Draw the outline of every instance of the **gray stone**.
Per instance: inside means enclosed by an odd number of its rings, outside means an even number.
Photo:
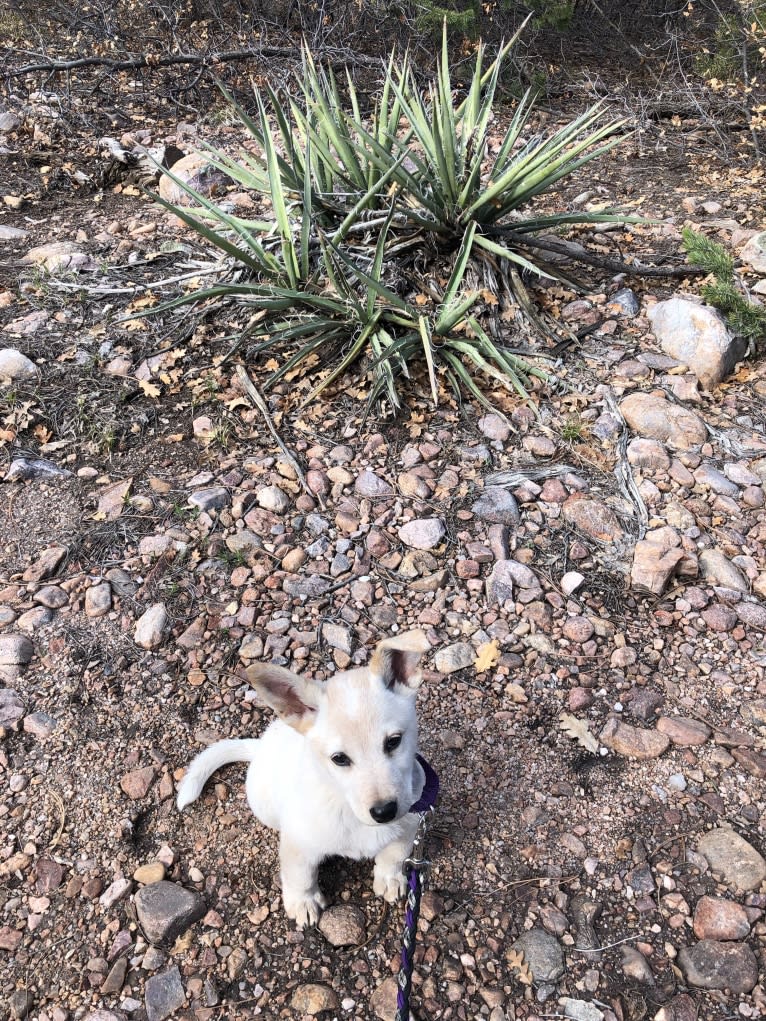
[[[698,843],[698,850],[707,860],[712,870],[721,873],[726,884],[740,892],[757,890],[766,877],[766,862],[760,853],[735,831],[728,827],[721,827],[703,834]]]
[[[52,274],[65,270],[71,271],[83,269],[93,269],[97,267],[93,259],[71,242],[49,242],[49,243],[33,248],[20,260],[23,265],[39,265]]]
[[[525,963],[529,966],[535,983],[554,983],[564,974],[564,956],[562,947],[556,938],[541,929],[534,928],[524,933],[512,945],[513,950],[523,953]]]
[[[725,474],[708,464],[703,464],[693,472],[696,483],[707,488],[718,494],[736,498],[739,494],[739,489],[738,485],[728,479]]]
[[[622,400],[620,410],[631,429],[639,435],[656,439],[675,449],[686,450],[703,444],[707,437],[707,431],[703,421],[698,415],[655,394],[643,393],[634,393]]]
[[[61,587],[54,585],[49,585],[41,587],[34,595],[33,601],[51,609],[58,609],[68,604],[69,600],[69,596]]]
[[[11,634],[0,635],[0,666],[11,665],[27,665],[34,655],[34,647],[32,643],[25,635]]]
[[[0,727],[15,727],[16,723],[25,715],[25,707],[23,702],[17,691],[11,688],[0,688]]]
[[[284,578],[283,585],[283,590],[290,595],[308,598],[315,598],[324,594],[330,586],[330,582],[316,574],[313,574],[307,577],[297,577],[289,576]]]
[[[434,667],[442,674],[449,674],[468,667],[472,665],[476,657],[473,647],[468,643],[456,643],[439,649],[434,656]]]
[[[491,412],[479,419],[478,424],[480,430],[488,439],[504,442],[508,439],[511,433],[510,426],[505,418]]]
[[[759,603],[742,601],[736,604],[735,610],[738,620],[746,625],[763,631],[766,630],[766,606]]]
[[[163,1021],[185,1005],[186,999],[178,966],[173,966],[166,971],[150,977],[145,982],[145,1005],[148,1021]]]
[[[12,461],[5,476],[5,481],[22,481],[38,479],[61,478],[71,477],[72,472],[44,458],[20,457]]]
[[[359,908],[350,904],[335,904],[323,911],[319,923],[319,929],[331,945],[337,947],[353,945],[358,946],[364,943],[366,938],[366,918],[364,912]]]
[[[478,500],[473,505],[471,510],[477,517],[487,522],[510,525],[515,525],[519,523],[520,519],[518,504],[512,493],[502,487],[490,486],[485,488]]]
[[[192,493],[188,500],[189,505],[205,512],[215,511],[227,507],[231,504],[231,497],[229,491],[223,487],[212,487],[204,489],[198,490]]]
[[[324,640],[330,648],[337,649],[351,655],[353,648],[352,634],[349,627],[329,622],[325,622],[322,627],[322,636]]]
[[[609,297],[607,307],[616,305],[618,309],[618,314],[628,317],[635,317],[638,313],[640,309],[640,303],[634,291],[629,288],[622,288]]]
[[[121,568],[112,568],[107,571],[105,576],[115,593],[122,599],[128,599],[132,597],[138,589],[138,583],[132,578],[128,572]]]
[[[766,274],[766,230],[753,236],[746,244],[740,253],[742,260],[746,263],[756,272],[760,274]]]
[[[134,641],[140,647],[148,650],[153,649],[160,645],[167,622],[167,611],[163,603],[157,603],[147,609],[137,622],[134,634]]]
[[[85,595],[85,608],[86,616],[93,618],[97,618],[103,616],[111,609],[112,603],[112,591],[110,583],[105,581],[104,582],[94,585],[87,589]]]
[[[445,526],[441,518],[426,518],[411,520],[399,528],[398,533],[401,540],[404,544],[414,549],[427,550],[434,548],[441,542],[446,532]]]
[[[23,730],[39,740],[46,740],[58,725],[58,721],[53,717],[42,711],[37,711],[25,717],[23,723]]]
[[[203,898],[197,893],[170,881],[164,880],[142,887],[135,896],[135,904],[139,921],[149,941],[153,943],[172,942],[205,914],[206,908]]]
[[[0,379],[20,380],[36,378],[38,373],[37,368],[33,362],[18,350],[11,348],[0,349]]]
[[[226,545],[229,550],[235,553],[244,553],[255,549],[259,549],[263,547],[263,539],[248,529],[244,529],[234,533],[226,538]]]
[[[0,224],[0,241],[18,240],[27,236],[27,232],[18,228],[16,228]],[[0,122],[2,119],[2,115],[0,115]]]
[[[259,506],[264,509],[273,513],[279,514],[283,514],[290,508],[291,502],[290,498],[279,486],[271,485],[258,491],[256,499]]]
[[[629,946],[621,946],[622,963],[622,971],[627,977],[643,984],[650,985],[654,984],[655,979],[650,965],[646,958],[636,948]]]
[[[701,385],[708,390],[718,385],[733,369],[746,352],[747,344],[745,340],[731,335],[721,314],[715,309],[681,298],[673,298],[655,304],[647,313],[650,323],[663,351],[687,365],[700,381]]]
[[[603,1021],[604,1014],[594,1003],[569,997],[563,997],[560,1002],[564,1012],[564,1017],[576,1021]]]
[[[719,990],[727,989],[736,994],[749,993],[758,982],[759,973],[757,959],[748,945],[710,940],[704,940],[692,947],[684,947],[679,951],[678,962],[687,982],[694,987]]]
[[[378,476],[370,470],[365,469],[358,476],[354,485],[354,490],[357,495],[370,499],[384,499],[393,496],[394,492],[393,487],[386,481]]]
[[[737,567],[718,549],[706,549],[699,554],[699,566],[704,579],[716,585],[742,592],[748,592],[749,588],[747,580]]]
[[[533,571],[528,567],[514,560],[499,560],[494,566],[486,581],[487,598],[489,602],[502,604],[507,600],[513,598],[515,592],[523,589],[534,598],[542,594],[542,586]]]

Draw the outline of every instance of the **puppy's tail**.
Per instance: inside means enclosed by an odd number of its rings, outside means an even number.
[[[222,766],[234,762],[251,761],[256,753],[257,739],[245,739],[241,740],[223,740],[215,743],[196,756],[191,763],[179,786],[177,798],[177,806],[180,811],[198,798],[210,776]]]

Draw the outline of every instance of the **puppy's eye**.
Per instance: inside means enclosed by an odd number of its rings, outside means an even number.
[[[340,767],[349,767],[351,764],[351,759],[345,753],[339,752],[331,755],[331,761],[336,765]]]
[[[402,740],[402,734],[395,734],[386,738],[384,742],[384,751],[386,754],[390,754],[398,748]]]

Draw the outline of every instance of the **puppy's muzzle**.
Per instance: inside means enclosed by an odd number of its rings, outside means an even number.
[[[395,800],[385,802],[381,802],[377,803],[370,808],[370,814],[375,822],[382,824],[390,822],[396,818],[399,803]]]

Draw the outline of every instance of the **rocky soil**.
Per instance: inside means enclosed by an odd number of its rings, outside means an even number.
[[[218,737],[256,734],[269,722],[243,677],[241,666],[269,659],[319,678],[366,660],[375,641],[397,629],[424,628],[433,647],[419,701],[423,751],[441,774],[442,798],[428,842],[433,863],[423,907],[413,992],[413,1013],[420,1020],[574,1018],[583,1021],[687,1021],[766,1016],[766,508],[766,368],[761,360],[734,364],[727,337],[683,355],[662,339],[657,302],[677,295],[694,300],[693,285],[604,280],[587,299],[552,291],[544,300],[580,337],[553,367],[562,385],[535,392],[536,409],[493,392],[508,417],[450,405],[432,412],[416,380],[408,416],[361,425],[361,405],[349,393],[297,415],[281,394],[269,406],[288,453],[278,447],[229,366],[220,366],[226,311],[204,320],[114,322],[115,313],[154,301],[146,285],[203,273],[208,255],[131,185],[36,204],[17,187],[0,224],[0,423],[5,467],[0,525],[0,999],[3,1016],[41,1021],[140,1019],[393,1018],[402,918],[372,896],[370,864],[330,861],[321,877],[331,905],[317,929],[295,932],[280,909],[275,836],[255,823],[245,806],[241,767],[224,770],[183,817],[174,809],[175,786],[191,756]],[[739,250],[764,226],[752,198],[728,196],[725,165],[705,150],[699,162],[718,167],[719,189],[695,186],[694,163],[671,185],[667,171],[632,184],[636,153],[615,155],[598,200],[646,192],[641,210],[661,223],[616,244],[676,247],[684,221]],[[764,281],[753,256],[743,271],[756,290]],[[582,200],[580,180],[564,200]]]

